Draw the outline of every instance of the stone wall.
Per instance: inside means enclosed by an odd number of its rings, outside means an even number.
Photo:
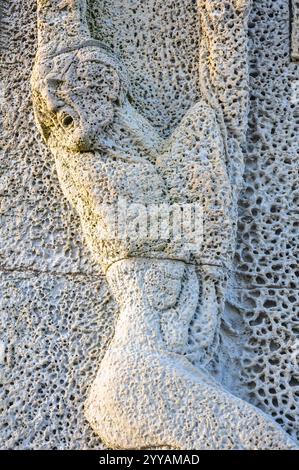
[[[52,157],[38,136],[33,117],[29,80],[36,46],[36,17],[35,0],[5,0],[5,40],[1,52],[0,214],[1,322],[0,365],[2,402],[0,448],[68,449],[101,448],[98,438],[92,433],[83,416],[82,409],[88,387],[92,383],[100,360],[112,335],[117,308],[108,291],[106,282],[82,242],[79,220],[66,201],[59,186]],[[294,93],[299,79],[297,63],[291,61],[289,7],[288,0],[254,0],[250,20],[250,112],[244,189],[240,201],[238,248],[228,294],[219,356],[210,367],[213,374],[232,391],[270,414],[293,436],[298,435],[298,400],[299,394],[298,349],[298,110]],[[195,2],[191,0],[158,0],[144,1],[97,0],[89,2],[89,20],[93,36],[108,43],[122,58],[129,72],[134,103],[163,135],[168,135],[188,108],[197,100],[199,93],[197,66],[199,36]],[[194,353],[191,341],[190,354]]]

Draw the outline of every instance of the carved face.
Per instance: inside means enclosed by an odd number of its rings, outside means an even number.
[[[34,102],[37,118],[43,134],[50,147],[58,145],[74,152],[84,152],[100,146],[101,138],[101,133],[113,120],[115,107],[123,100],[123,86],[117,62],[97,47],[86,47],[73,52],[61,54],[47,61],[35,71],[32,78]]]

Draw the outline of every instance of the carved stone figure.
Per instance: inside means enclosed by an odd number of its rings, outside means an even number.
[[[102,268],[120,309],[114,337],[99,368],[96,380],[90,390],[85,409],[89,423],[107,445],[114,448],[146,448],[167,446],[176,449],[246,449],[295,448],[293,441],[269,418],[258,409],[234,396],[212,378],[205,368],[217,350],[220,321],[224,306],[226,284],[235,244],[236,203],[242,175],[242,146],[245,142],[247,93],[246,86],[246,64],[242,64],[240,83],[227,99],[236,103],[236,114],[228,114],[225,98],[221,101],[218,90],[213,89],[213,73],[228,74],[229,67],[224,54],[222,69],[218,59],[221,44],[217,39],[217,33],[227,21],[228,12],[241,23],[238,40],[246,53],[246,22],[249,6],[247,1],[198,1],[198,13],[204,33],[201,48],[201,65],[202,99],[190,109],[170,137],[165,140],[132,104],[126,71],[120,60],[103,45],[90,37],[86,20],[86,6],[84,0],[58,1],[38,0],[39,45],[32,77],[32,94],[37,125],[54,156],[62,190],[80,217],[83,233],[93,255]],[[185,240],[150,238],[110,238],[103,235],[112,228],[111,213],[104,208],[115,206],[120,199],[145,206],[167,204],[171,209],[174,205],[201,204],[203,216],[203,241],[191,249]],[[191,319],[195,319],[201,368],[194,367],[185,356]]]

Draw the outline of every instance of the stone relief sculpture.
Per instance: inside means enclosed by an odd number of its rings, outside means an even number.
[[[202,98],[187,113],[169,139],[162,138],[151,123],[135,108],[130,97],[130,86],[123,64],[105,45],[91,38],[86,19],[86,5],[84,0],[55,1],[38,0],[38,49],[32,77],[32,92],[36,121],[44,140],[53,153],[62,190],[79,215],[85,239],[94,257],[101,266],[120,309],[114,337],[102,361],[86,402],[85,415],[92,427],[108,447],[127,449],[167,447],[177,449],[291,449],[297,447],[289,436],[271,419],[255,407],[232,395],[210,375],[206,367],[217,350],[221,317],[223,312],[227,279],[234,250],[238,192],[242,182],[242,147],[245,143],[247,106],[246,29],[249,4],[248,0],[198,0],[198,15],[201,28],[200,71]],[[170,207],[180,204],[201,205],[203,214],[203,242],[191,250],[185,240],[150,238],[110,238],[102,235],[111,229],[111,214],[104,209],[115,205],[121,199],[145,206],[166,204]],[[236,86],[234,90],[225,90],[226,74],[232,74],[232,59],[226,48],[235,40],[244,51],[244,61],[236,71]],[[202,367],[196,367],[185,357],[191,321],[198,346],[198,361]],[[223,84],[222,90],[214,86],[215,73]]]

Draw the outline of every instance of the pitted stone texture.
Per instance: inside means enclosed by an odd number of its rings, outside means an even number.
[[[147,120],[132,107],[127,96],[127,89],[120,66],[101,46],[82,43],[79,50],[65,53],[46,59],[38,55],[32,77],[33,98],[37,122],[45,140],[55,156],[57,170],[61,186],[69,201],[79,214],[86,240],[96,260],[106,269],[115,261],[134,256],[160,257],[194,261],[200,264],[214,265],[224,269],[229,266],[234,252],[234,240],[232,200],[232,189],[226,167],[225,147],[215,111],[203,99],[191,107],[169,139],[160,139],[155,130]],[[199,204],[203,214],[203,240],[198,250],[188,251],[183,242],[175,242],[173,232],[169,236],[169,240],[148,237],[124,239],[106,236],[105,229],[111,225],[111,214],[102,206],[113,205],[117,208],[121,199],[128,204],[142,204],[146,207],[161,204]]]
[[[118,319],[115,336],[105,356],[112,359],[100,365],[104,380],[117,373],[118,365],[113,365],[115,350],[114,342],[126,340],[122,355],[141,344],[137,355],[148,364],[152,349],[156,351],[161,368],[159,375],[163,375],[164,354],[176,352],[184,355],[188,342],[189,326],[200,305],[196,320],[195,336],[202,359],[198,362],[203,366],[210,361],[219,343],[219,318],[223,311],[226,275],[234,252],[236,211],[235,205],[240,183],[233,171],[240,163],[239,177],[243,168],[237,140],[232,144],[226,132],[227,125],[217,95],[214,91],[215,83],[208,83],[201,99],[187,110],[184,117],[167,139],[159,138],[155,126],[132,105],[132,95],[125,68],[104,46],[80,32],[81,25],[76,2],[61,16],[60,7],[38,2],[39,43],[31,79],[33,103],[37,124],[45,142],[53,153],[62,190],[79,215],[84,235],[94,257],[108,274],[108,280],[116,262],[123,263],[127,269],[122,269],[123,279],[119,276],[117,285],[110,283],[121,308],[126,302],[128,319]],[[114,224],[106,210],[107,205],[119,205],[120,198],[130,204],[148,205],[200,204],[203,212],[203,240],[195,239],[197,250],[193,252],[185,238],[177,242],[174,233],[170,233],[167,240],[157,233],[157,238],[103,236],[104,229]],[[208,0],[198,3],[198,23],[202,22],[201,55],[208,54],[199,69],[203,82],[210,81],[214,63],[219,62],[218,49],[228,38],[236,47],[232,53],[223,57],[223,69],[240,56],[240,74],[247,82],[246,49],[239,46],[238,37],[246,45],[247,3],[226,2],[224,6]],[[119,393],[118,385],[127,387],[127,380],[123,377],[124,383],[104,387],[98,380],[92,388],[94,396],[88,407],[87,418],[102,439],[114,447],[121,447],[123,430],[115,420],[115,410],[105,411],[105,404],[109,397]],[[238,77],[238,84],[234,83],[231,90],[232,96],[238,91],[239,99],[225,96],[222,104],[228,104],[232,121],[238,121],[238,138],[242,131],[244,106],[247,102],[247,90]],[[183,272],[176,277],[176,264],[190,261],[203,267],[198,271],[202,291],[194,287],[192,296],[184,293]],[[155,298],[153,288],[162,294],[168,321],[161,320],[157,332],[148,330],[147,323],[158,308],[148,298]],[[146,370],[140,369],[140,384],[136,383],[129,402],[122,405],[126,418],[122,427],[129,427],[133,417],[132,402],[138,403],[138,396],[146,379]],[[226,414],[219,412],[212,432],[214,436],[212,448],[222,447],[221,428],[225,429]],[[188,425],[174,422],[174,432],[182,437],[178,440],[183,448],[189,448]],[[147,271],[143,278],[143,287],[134,285],[135,279],[144,263],[160,280],[154,284]],[[148,423],[149,445],[168,445],[166,417],[162,428],[167,432],[161,442],[149,442],[154,435],[152,423]],[[58,44],[55,36],[45,39],[43,27],[57,21]],[[232,396],[228,401],[233,408],[234,399],[236,404],[235,428],[242,428],[243,415],[238,412],[238,400]],[[205,406],[187,418],[195,427],[205,412]],[[277,427],[274,447],[284,446],[285,434]],[[160,394],[157,412],[160,417],[160,408],[168,407],[167,392]],[[238,433],[231,437],[234,447],[250,448],[250,442],[243,445]],[[205,448],[209,436],[205,434],[200,441],[198,437],[191,440],[197,448]],[[234,26],[233,18],[242,22],[236,36],[227,24],[228,18]],[[126,438],[126,447],[146,446],[130,438],[130,431]],[[101,396],[99,407],[102,411],[99,416],[93,404],[97,396]],[[77,46],[73,34],[64,25],[71,21],[77,37]],[[169,275],[162,276],[159,265],[169,265]],[[249,405],[245,420],[252,418],[257,412]],[[183,284],[171,303],[172,293],[177,282]],[[203,40],[208,31],[216,30],[211,42]],[[176,385],[178,395],[185,387],[183,377]],[[215,398],[212,407],[215,414],[222,394]],[[60,50],[59,37],[64,34],[65,49]],[[134,425],[136,432],[143,432],[144,425],[140,421],[140,426]],[[181,414],[181,404],[177,403],[174,415]],[[198,285],[197,272],[193,272],[193,284]],[[147,416],[149,404],[144,403],[143,414]],[[44,52],[49,50],[58,51],[55,55]],[[149,394],[155,396],[155,386]],[[173,361],[180,363],[180,355]],[[164,338],[159,340],[160,329]],[[111,440],[108,435],[117,435]],[[219,68],[219,79],[223,78]],[[100,422],[94,426],[95,418]]]
[[[82,409],[88,388],[97,370],[96,365],[101,358],[113,334],[114,322],[117,309],[102,279],[98,277],[76,276],[39,275],[15,272],[11,274],[1,272],[1,333],[0,338],[4,347],[3,361],[0,366],[1,384],[0,445],[1,449],[69,449],[102,448],[97,436],[93,434],[84,418]]]

